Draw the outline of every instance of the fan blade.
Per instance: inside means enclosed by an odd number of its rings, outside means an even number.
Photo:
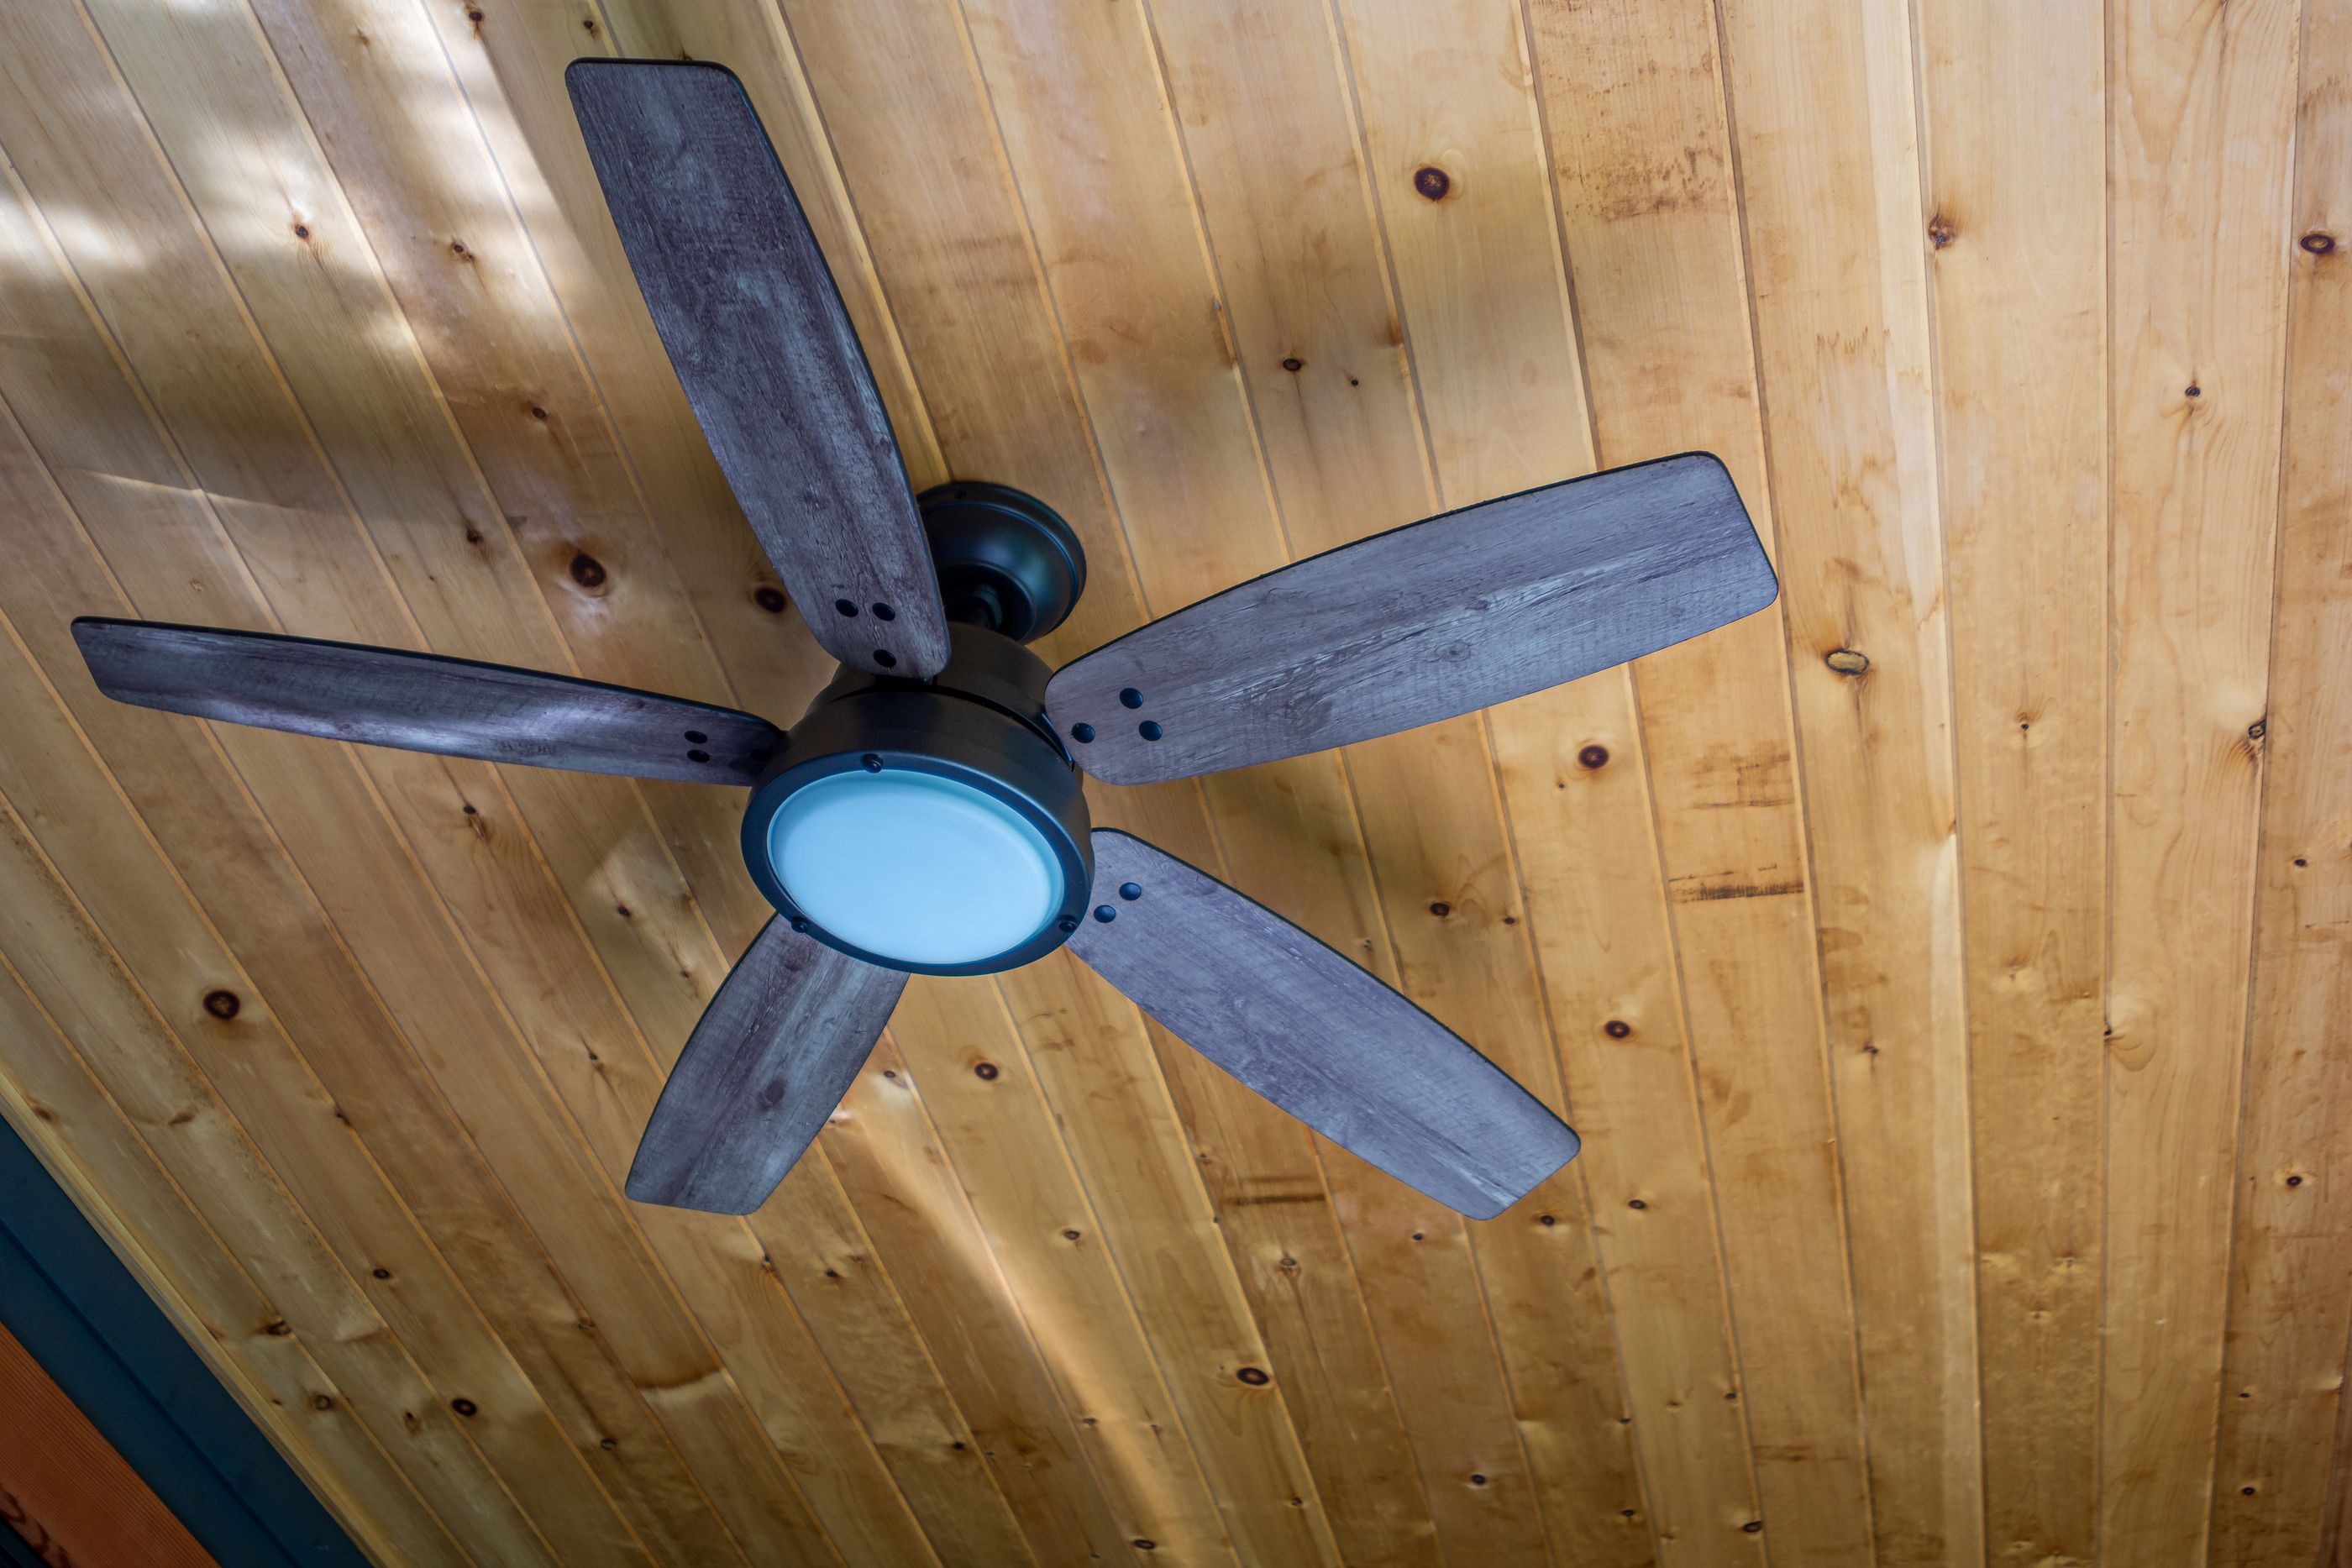
[[[573,62],[565,80],[608,206],[654,321],[710,447],[766,553],[818,642],[845,664],[921,678],[937,673],[950,656],[946,622],[925,538],[887,413],[827,266],[749,99],[730,71],[707,63],[590,58]]]
[[[720,1213],[748,1214],[764,1202],[825,1124],[869,1054],[901,995],[906,975],[857,961],[794,932],[782,916],[771,920],[726,979],[697,1024],[664,1089],[635,1155],[625,1186],[635,1201]]]
[[[1436,1200],[1476,1219],[1497,1216],[1575,1155],[1578,1136],[1528,1091],[1414,1004],[1327,946],[1221,882],[1128,834],[1098,828],[1093,831],[1097,908],[1067,946],[1158,1020],[1241,1082],[1342,1146]]]
[[[1712,455],[1691,454],[1595,475],[1436,517],[1297,562],[1164,617],[1081,657],[1052,676],[1046,699],[1055,721],[1076,739],[1073,754],[1086,772],[1110,783],[1133,784],[1186,778],[1342,746],[1452,717],[1574,680],[1711,630],[1770,605],[1778,582],[1728,476]]]
[[[665,695],[535,671],[409,651],[279,635],[86,616],[73,622],[73,632],[100,691],[120,702],[202,717],[371,745],[548,768],[699,783],[749,785],[784,737],[774,726],[754,715]]]

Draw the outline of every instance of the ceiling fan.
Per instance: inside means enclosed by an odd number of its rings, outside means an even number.
[[[737,1214],[760,1206],[816,1134],[867,1057],[910,974],[984,975],[1029,963],[1065,945],[1166,1027],[1286,1112],[1423,1193],[1476,1218],[1496,1216],[1576,1155],[1578,1137],[1536,1098],[1400,993],[1231,887],[1123,832],[1091,828],[1080,773],[1118,785],[1184,779],[1390,735],[1564,683],[1709,631],[1769,605],[1778,583],[1734,487],[1716,458],[1695,453],[1587,476],[1442,515],[1291,565],[1164,617],[1053,671],[1023,645],[1062,622],[1084,589],[1087,564],[1075,534],[1041,501],[1003,486],[957,482],[911,496],[887,414],[823,256],[743,89],[719,66],[593,58],[566,76],[592,160],[653,319],[721,468],[810,630],[841,669],[789,732],[751,713],[533,671],[394,649],[108,618],[74,622],[97,685],[113,699],[207,718],[499,762],[750,788],[740,842],[751,876],[779,911],[725,980],[684,1048],[638,1149],[625,1188],[635,1200]]]

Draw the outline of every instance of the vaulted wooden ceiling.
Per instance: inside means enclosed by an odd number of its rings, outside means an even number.
[[[0,1102],[368,1551],[413,1564],[1576,1564],[2305,1563],[2341,1548],[2340,1393],[2352,1315],[2352,5],[2326,0],[15,0],[0,11]],[[1095,570],[1059,658],[1295,555],[1589,468],[1706,447],[1728,463],[1783,574],[1776,611],[1633,667],[1423,732],[1193,786],[1097,792],[1097,810],[1225,875],[1397,982],[1576,1122],[1584,1155],[1502,1219],[1470,1225],[1302,1133],[1062,956],[998,980],[919,981],[814,1156],[748,1221],[629,1206],[617,1185],[669,1061],[765,910],[737,859],[737,795],[355,749],[110,706],[91,689],[66,627],[83,612],[275,629],[536,665],[793,716],[826,671],[777,591],[685,408],[608,225],[560,81],[567,59],[599,51],[724,60],[750,85],[841,280],[919,486],[953,475],[1024,486],[1073,520]]]

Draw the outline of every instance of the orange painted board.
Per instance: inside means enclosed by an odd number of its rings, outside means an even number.
[[[50,1563],[79,1568],[214,1568],[215,1561],[16,1337],[0,1329],[0,1517]]]

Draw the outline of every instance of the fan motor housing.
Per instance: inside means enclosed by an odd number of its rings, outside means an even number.
[[[1045,714],[1047,665],[1017,642],[978,625],[951,622],[950,664],[929,682],[900,679],[844,666],[812,705],[758,779],[744,820],[741,841],[747,865],[764,895],[803,934],[876,966],[916,973],[965,975],[998,972],[1032,962],[1064,944],[1087,913],[1093,877],[1090,820],[1078,771]],[[878,953],[827,927],[789,893],[773,848],[779,815],[810,787],[854,773],[887,780],[894,775],[914,775],[977,791],[1008,812],[1059,875],[1059,892],[1035,929],[997,952],[949,962]]]

